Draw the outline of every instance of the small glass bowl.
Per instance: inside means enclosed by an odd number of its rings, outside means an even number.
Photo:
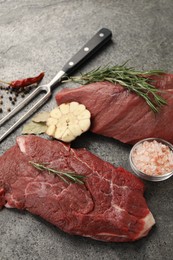
[[[170,143],[162,139],[158,138],[146,138],[136,143],[132,148],[130,152],[129,158],[130,164],[131,167],[133,171],[137,176],[142,178],[143,179],[151,181],[155,181],[156,182],[165,180],[169,178],[173,175],[173,171],[160,175],[152,176],[154,175],[149,175],[141,171],[137,168],[133,162],[132,155],[134,151],[137,147],[139,145],[145,141],[152,141],[156,140],[156,141],[165,145],[169,147],[172,152],[173,150],[173,145]]]

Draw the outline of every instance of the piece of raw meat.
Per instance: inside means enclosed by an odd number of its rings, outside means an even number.
[[[155,222],[143,196],[144,188],[143,182],[123,168],[116,168],[111,164],[100,159],[85,149],[73,149],[69,146],[57,141],[52,141],[30,135],[32,136],[22,136],[17,138],[17,144],[4,153],[0,158],[0,207],[23,209],[40,216],[64,231],[72,234],[84,236],[103,241],[120,242],[134,241],[147,235],[149,231]],[[31,161],[42,163],[46,163],[47,167],[53,168],[63,171],[75,171],[75,174],[85,175],[85,184],[66,183],[57,176],[46,171],[41,172],[35,168],[29,163]]]
[[[173,103],[173,74],[162,74],[164,75],[150,77],[153,79],[152,85],[162,90],[161,95],[166,99],[168,104],[166,106],[162,107],[159,113],[154,113],[142,98],[124,88],[118,84],[114,84],[107,82],[99,82],[90,84],[73,89],[69,88],[65,88],[56,95],[56,99],[58,104],[74,101],[84,104],[91,113],[92,124],[90,130],[94,133],[114,138],[124,143],[133,144],[142,139],[152,137],[162,138],[173,143],[173,115],[172,111]]]

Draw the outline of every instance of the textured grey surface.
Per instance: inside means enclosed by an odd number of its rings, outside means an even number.
[[[88,0],[82,1],[76,0],[72,1],[54,0],[0,0],[0,78],[7,81],[36,74],[42,71],[46,72],[43,82],[47,83],[61,68],[68,59],[97,31],[102,27],[107,27],[113,31],[113,42],[81,68],[82,72],[100,65],[122,63],[130,59],[129,64],[140,69],[152,69],[161,68],[166,70],[173,71],[173,0],[167,0]],[[134,243],[105,243],[66,234],[48,223],[32,215],[14,210],[3,209],[0,213],[0,260],[8,260],[60,259],[77,259],[101,259],[124,260],[128,259],[159,260],[163,259],[168,260],[172,259],[173,251],[173,186],[172,179],[159,183],[152,183],[146,182],[146,197],[150,208],[156,218],[156,225],[147,237]],[[84,146],[102,158],[116,165],[122,165],[129,170],[128,155],[130,147],[110,139],[87,134],[75,142],[74,146]],[[0,145],[1,154],[14,143],[16,136],[20,135],[22,126]],[[53,97],[41,110],[48,110],[56,104]],[[4,95],[5,101],[8,107],[8,97]],[[4,127],[0,128],[0,134],[4,131]],[[6,124],[6,130],[10,124]]]

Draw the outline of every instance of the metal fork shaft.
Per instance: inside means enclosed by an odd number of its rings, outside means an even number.
[[[35,95],[37,95],[43,90],[39,87],[37,88],[21,102],[20,103],[20,104],[15,107],[10,113],[3,117],[0,121],[0,126],[1,126],[6,122],[14,115],[24,107],[35,97],[37,96]]]
[[[55,83],[56,82],[61,79],[61,78],[65,73],[65,72],[61,70],[51,81],[49,84],[40,86],[38,87],[29,95],[13,109],[10,113],[3,117],[0,121],[0,126],[1,126],[6,122],[18,112],[24,107],[34,98],[40,93],[43,91],[48,92],[52,91],[51,90],[51,89]]]
[[[41,106],[44,104],[51,95],[51,92],[50,91],[48,92],[40,99],[36,102],[32,108],[27,111],[27,113],[26,113],[17,121],[0,137],[0,142],[4,139],[14,130],[30,116]]]
[[[42,98],[37,101],[33,107],[29,110],[17,121],[0,137],[0,142],[3,140],[12,132],[21,124],[27,119],[41,106],[46,102],[51,95],[51,89],[55,83],[56,82],[60,81],[62,77],[65,73],[64,71],[59,71],[59,72],[53,79],[49,84],[41,86],[36,89],[26,98],[14,109],[5,117],[0,121],[0,126],[7,121],[14,115],[24,107],[34,98],[39,94],[42,92],[46,92],[46,93]]]

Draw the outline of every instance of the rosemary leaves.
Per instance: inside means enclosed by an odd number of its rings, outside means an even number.
[[[57,170],[53,168],[46,167],[44,162],[43,164],[32,162],[34,161],[29,161],[30,164],[34,167],[40,171],[49,171],[47,172],[52,173],[59,176],[63,181],[67,183],[71,182],[73,183],[84,184],[83,178],[84,180],[85,176],[76,174],[75,172],[66,172]]]
[[[107,66],[103,67],[99,67],[89,72],[82,74],[79,76],[70,77],[62,81],[65,82],[75,82],[83,85],[91,83],[104,81],[108,81],[112,83],[118,83],[122,86],[135,93],[139,96],[143,98],[149,106],[154,112],[158,112],[162,106],[167,104],[166,100],[160,95],[161,91],[152,85],[152,80],[147,76],[164,74],[164,72],[160,70],[140,71],[135,70],[133,67],[125,67],[126,63],[122,65],[116,65],[111,67]]]

